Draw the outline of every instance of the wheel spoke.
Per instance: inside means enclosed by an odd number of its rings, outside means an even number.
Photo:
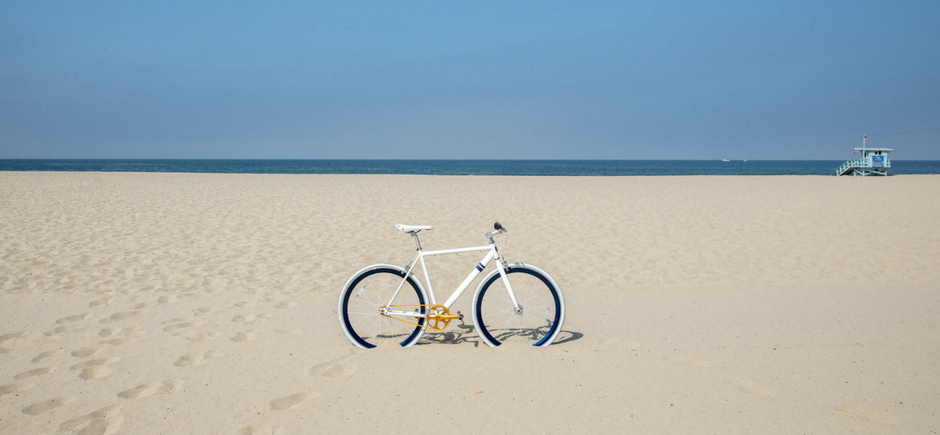
[[[389,304],[389,299],[403,279],[399,272],[391,269],[381,269],[366,272],[364,277],[353,281],[354,287],[347,290],[343,307],[343,317],[347,323],[347,333],[354,342],[364,346],[397,346],[405,339],[415,333],[419,327],[379,313],[380,308]],[[394,302],[398,305],[422,305],[424,301],[416,286],[409,280],[404,283]]]
[[[512,287],[515,299],[521,308],[521,312],[516,310],[508,291],[499,277],[495,277],[482,292],[482,300],[478,302],[477,320],[491,337],[502,344],[506,343],[532,345],[555,331],[554,318],[557,311],[561,308],[553,290],[536,272],[523,268],[515,268],[508,271],[509,283]],[[548,322],[544,321],[547,317],[551,318]]]

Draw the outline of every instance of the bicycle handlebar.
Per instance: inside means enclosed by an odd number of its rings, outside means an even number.
[[[492,237],[497,234],[504,233],[508,233],[508,230],[504,227],[498,222],[494,222],[494,231],[486,233],[486,237],[492,242]]]

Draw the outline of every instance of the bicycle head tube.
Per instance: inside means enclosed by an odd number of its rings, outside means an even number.
[[[495,244],[493,237],[498,234],[509,233],[499,222],[495,222],[494,226],[494,230],[485,234],[491,244]]]

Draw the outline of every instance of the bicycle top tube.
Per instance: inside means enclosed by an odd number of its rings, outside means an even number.
[[[488,246],[483,246],[451,249],[431,251],[422,251],[421,254],[423,256],[430,256],[439,255],[460,253],[464,252],[487,251],[493,249],[493,245],[486,245]]]

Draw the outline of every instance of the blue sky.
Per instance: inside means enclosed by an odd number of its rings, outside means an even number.
[[[314,158],[801,159],[843,159],[869,134],[869,146],[894,147],[896,159],[940,159],[940,3],[936,1],[715,1],[633,2],[441,2],[78,2],[6,1],[0,12],[0,158]]]

